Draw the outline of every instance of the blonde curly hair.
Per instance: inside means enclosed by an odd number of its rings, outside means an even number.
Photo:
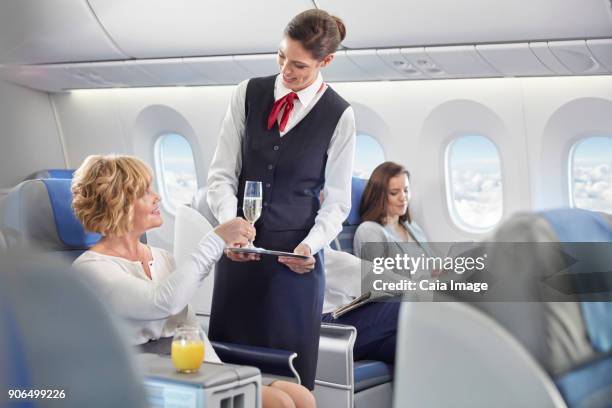
[[[134,203],[137,198],[142,197],[150,186],[152,179],[152,171],[148,165],[136,157],[124,155],[91,155],[86,158],[79,168],[75,171],[71,187],[73,196],[72,205],[76,216],[87,231],[100,233],[104,236],[113,235],[121,236],[129,232],[133,226]]]

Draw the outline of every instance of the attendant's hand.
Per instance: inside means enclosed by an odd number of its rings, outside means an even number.
[[[284,264],[288,267],[294,272],[301,274],[309,272],[313,270],[315,266],[316,261],[314,257],[312,256],[310,247],[305,244],[300,244],[294,249],[293,253],[301,255],[305,255],[310,258],[304,260],[302,259],[287,257],[278,256],[278,261]]]
[[[238,217],[219,225],[214,230],[224,241],[228,247],[243,247],[249,244],[249,240],[255,239],[256,231],[252,224],[243,219]],[[259,260],[259,255],[255,254],[242,254],[232,253],[226,250],[225,253],[232,261],[243,262],[255,260]]]

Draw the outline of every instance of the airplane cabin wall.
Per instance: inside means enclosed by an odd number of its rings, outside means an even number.
[[[0,138],[0,194],[20,182],[26,176],[41,169],[58,168],[64,168],[65,164],[63,148],[51,101],[48,93],[33,90],[0,80],[0,124],[2,124],[2,134]]]
[[[358,131],[379,138],[388,159],[403,163],[412,172],[413,206],[415,217],[423,227],[431,240],[446,241],[478,239],[482,234],[467,232],[453,223],[447,209],[444,179],[444,153],[447,145],[454,137],[466,134],[479,134],[488,138],[495,144],[500,154],[504,197],[504,219],[514,212],[568,205],[566,189],[567,152],[576,135],[568,136],[558,130],[564,126],[549,123],[559,109],[569,105],[573,111],[568,123],[579,122],[583,132],[596,129],[585,125],[595,123],[598,131],[612,133],[611,113],[612,89],[610,76],[590,77],[466,79],[457,80],[336,83],[331,85],[352,104],[355,109]],[[230,86],[96,90],[53,95],[67,146],[69,166],[76,167],[88,154],[113,152],[135,154],[144,159],[153,166],[153,148],[155,140],[159,135],[169,132],[180,133],[188,139],[194,151],[199,187],[204,185],[221,124],[234,87]],[[172,217],[166,213],[164,227],[150,234],[151,243],[170,249],[172,245],[173,227]]]
[[[178,133],[188,140],[193,150],[199,187],[205,185],[209,166],[213,156],[219,129],[233,90],[234,86],[218,86],[214,87],[192,87],[119,89],[83,91],[53,95],[64,133],[68,152],[68,162],[70,167],[78,167],[85,157],[91,154],[132,154],[142,158],[154,169],[154,145],[157,138],[165,133]],[[171,250],[174,231],[173,217],[162,207],[164,222],[163,226],[147,234],[149,243]]]

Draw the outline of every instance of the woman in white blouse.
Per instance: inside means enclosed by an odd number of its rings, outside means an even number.
[[[131,336],[133,344],[142,344],[174,335],[177,326],[184,324],[198,325],[194,312],[188,303],[203,280],[227,247],[243,245],[255,236],[255,229],[243,219],[234,218],[218,226],[201,240],[191,258],[177,268],[171,254],[162,249],[145,245],[139,241],[139,237],[148,230],[160,226],[163,222],[159,208],[160,198],[151,188],[152,172],[144,162],[132,156],[89,156],[75,173],[72,186],[74,212],[86,230],[101,233],[102,239],[74,262],[75,269],[92,281],[103,299],[107,300],[122,317],[127,320],[132,331]],[[277,381],[262,389],[264,407],[314,407],[314,397],[302,386],[282,381]],[[206,360],[210,362],[221,362],[206,338]]]
[[[355,139],[354,113],[349,103],[324,82],[321,71],[333,61],[334,55],[345,35],[345,27],[341,20],[320,9],[311,9],[298,14],[287,24],[280,42],[277,60],[280,74],[244,81],[236,87],[225,117],[208,178],[208,203],[215,217],[221,222],[242,215],[242,203],[246,181],[261,181],[263,189],[263,210],[255,225],[258,230],[255,246],[305,255],[306,259],[264,256],[256,262],[242,263],[242,257],[233,253],[221,258],[217,266],[209,334],[210,339],[290,350],[298,353],[295,365],[304,385],[313,390],[317,362],[321,314],[325,281],[321,251],[340,231],[350,208],[350,188]],[[325,191],[325,200],[320,204],[318,198],[321,190]]]

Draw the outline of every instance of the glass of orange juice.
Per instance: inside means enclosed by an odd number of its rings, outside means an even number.
[[[178,328],[171,345],[171,358],[177,371],[181,373],[193,373],[198,371],[204,359],[205,352],[204,343],[204,333],[200,328],[192,326],[184,326]]]

